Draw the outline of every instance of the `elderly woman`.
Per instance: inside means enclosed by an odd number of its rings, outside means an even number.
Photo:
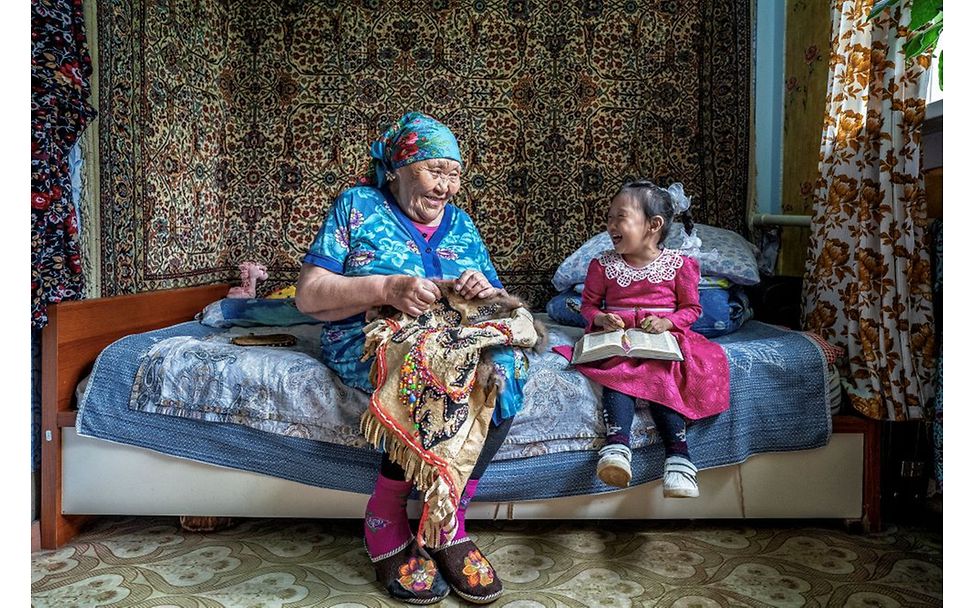
[[[441,295],[432,279],[456,278],[455,289],[465,299],[486,299],[505,292],[478,231],[467,213],[450,203],[461,186],[462,161],[456,138],[446,126],[422,113],[405,114],[371,145],[372,167],[371,184],[345,189],[335,200],[305,258],[297,285],[296,304],[301,311],[327,322],[322,334],[322,360],[350,386],[370,393],[374,389],[369,379],[371,360],[363,362],[365,312],[385,304],[414,317],[424,313]],[[493,568],[464,531],[464,514],[480,479],[509,430],[513,417],[521,409],[526,366],[523,356],[508,348],[492,351],[495,367],[504,372],[505,380],[484,445],[460,501],[457,532],[453,540],[426,550],[415,539],[407,522],[406,502],[413,485],[405,479],[404,470],[384,455],[373,494],[367,504],[365,516],[365,543],[379,580],[392,596],[408,603],[427,604],[439,601],[453,589],[459,596],[476,603],[487,603],[499,597],[503,587]]]

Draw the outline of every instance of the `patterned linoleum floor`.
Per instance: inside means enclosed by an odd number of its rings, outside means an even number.
[[[507,588],[495,607],[649,607],[776,606],[890,608],[900,606],[939,606],[943,604],[942,535],[939,531],[891,527],[878,535],[853,534],[832,523],[813,522],[809,528],[788,523],[696,522],[472,522],[471,533],[495,565]],[[388,599],[377,585],[362,545],[360,520],[243,520],[231,529],[207,534],[182,532],[176,518],[105,518],[63,549],[32,553],[32,605],[36,608],[100,607],[265,608],[403,606]],[[438,606],[464,606],[464,602],[452,594]]]

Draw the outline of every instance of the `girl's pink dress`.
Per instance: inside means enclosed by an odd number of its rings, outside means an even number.
[[[601,312],[618,314],[624,321],[627,328],[638,327],[640,322],[649,315],[670,319],[673,324],[671,331],[679,344],[684,356],[684,362],[618,357],[577,365],[578,371],[599,384],[632,396],[660,403],[691,419],[699,419],[722,412],[729,408],[729,366],[722,347],[689,329],[701,313],[698,294],[699,266],[695,259],[681,255],[677,250],[664,249],[658,258],[643,268],[634,268],[613,250],[607,250],[590,262],[582,296],[581,313],[588,322],[586,332],[592,331],[593,318]],[[572,346],[559,346],[555,351],[571,360]]]

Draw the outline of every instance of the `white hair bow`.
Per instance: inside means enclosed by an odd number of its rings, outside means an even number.
[[[683,183],[677,182],[670,185],[667,190],[670,194],[675,215],[685,212],[690,206],[692,197],[687,197],[684,192]]]
[[[681,214],[689,209],[691,202],[691,197],[686,196],[682,183],[677,182],[670,185],[667,190],[671,197],[672,205],[675,215]],[[682,239],[679,248],[686,255],[698,258],[702,255],[701,249],[702,241],[697,235],[696,229],[693,230],[691,234],[687,234],[684,227],[681,226],[679,230],[682,234]]]

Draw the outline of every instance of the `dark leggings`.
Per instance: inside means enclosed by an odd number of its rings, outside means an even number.
[[[603,387],[603,418],[606,429],[606,444],[622,444],[629,446],[635,407],[635,398],[609,388]],[[686,421],[682,415],[667,407],[654,402],[648,402],[650,413],[657,431],[663,441],[666,456],[681,455],[689,459],[689,452],[686,441]]]
[[[478,459],[470,475],[470,479],[480,479],[508,434],[514,419],[513,415],[497,424],[492,420],[489,426],[484,444]],[[390,479],[400,481],[405,480],[405,472],[400,466],[390,460],[387,453],[383,453],[380,471],[383,476]]]

